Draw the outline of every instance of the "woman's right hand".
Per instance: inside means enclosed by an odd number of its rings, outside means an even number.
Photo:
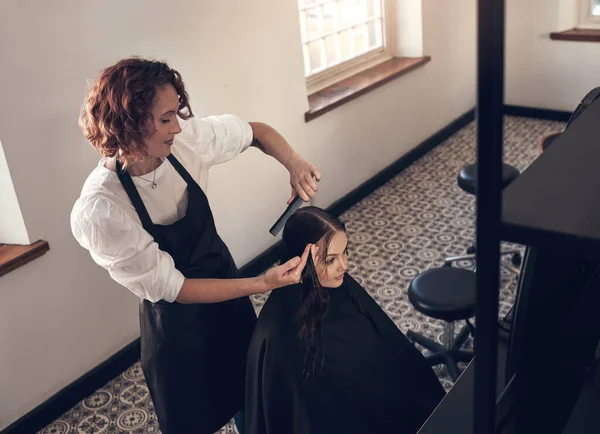
[[[305,249],[301,257],[296,256],[285,263],[270,269],[263,275],[264,282],[266,288],[265,292],[278,288],[298,283],[300,281],[303,269],[306,265],[309,254],[312,250],[313,258],[316,253],[316,246],[312,244],[308,244]]]

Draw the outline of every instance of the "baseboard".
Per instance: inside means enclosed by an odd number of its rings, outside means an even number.
[[[127,369],[139,359],[140,349],[140,342],[138,338],[113,356],[65,388],[2,431],[0,434],[16,434],[37,432],[54,421],[71,408]],[[418,159],[433,149],[462,128],[474,120],[474,109],[467,112],[430,137],[399,159],[328,207],[327,211],[334,215],[338,216],[393,178]],[[279,241],[252,260],[239,270],[243,277],[250,277],[258,275],[279,259],[281,248],[281,241]]]
[[[418,159],[433,149],[455,133],[474,120],[475,110],[471,109],[449,124],[377,174],[325,209],[331,214],[338,216],[396,176]],[[242,277],[251,277],[259,274],[278,260],[282,246],[279,241],[240,269]]]
[[[74,406],[123,372],[139,359],[140,351],[140,339],[138,338],[105,361],[63,389],[0,432],[2,434],[12,434],[35,433],[51,423]]]
[[[510,105],[504,105],[504,114],[508,115],[532,118],[547,120],[566,122],[570,119],[572,112],[566,111],[547,109],[520,106]]]
[[[473,108],[449,124],[390,165],[337,201],[327,208],[327,211],[336,216],[338,216],[396,176],[417,160],[432,150],[437,146],[474,120],[475,112]]]

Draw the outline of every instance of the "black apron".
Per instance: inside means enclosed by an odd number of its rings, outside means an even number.
[[[154,303],[144,300],[140,303],[141,363],[161,429],[163,434],[212,434],[226,424],[243,405],[246,357],[249,343],[257,319],[249,297],[244,297],[225,302],[205,304],[192,304],[170,303],[163,300]],[[161,249],[171,255],[177,268],[187,278],[238,278],[238,271],[229,250],[217,233],[206,194],[172,154],[167,158],[187,184],[188,200],[186,216],[170,225],[154,225],[130,176],[117,159],[117,174],[139,216],[145,230],[150,233]]]

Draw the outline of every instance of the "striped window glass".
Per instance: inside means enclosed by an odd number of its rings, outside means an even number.
[[[300,21],[305,71],[305,76],[308,77],[376,50],[382,50],[384,46],[384,25],[382,12],[384,0],[299,0]]]

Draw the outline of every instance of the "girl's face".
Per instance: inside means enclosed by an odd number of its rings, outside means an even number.
[[[348,251],[347,247],[348,241],[346,233],[342,232],[336,232],[330,241],[329,246],[325,246],[324,239],[319,240],[317,244],[319,248],[316,260],[313,257],[318,278],[322,287],[331,288],[338,288],[343,282],[344,274],[348,267]]]
[[[166,158],[171,152],[171,147],[173,143],[174,136],[181,132],[177,114],[179,106],[179,98],[173,85],[168,84],[157,90],[157,99],[151,110],[152,118],[152,123],[149,129],[149,133],[145,139],[146,151],[151,157]]]

